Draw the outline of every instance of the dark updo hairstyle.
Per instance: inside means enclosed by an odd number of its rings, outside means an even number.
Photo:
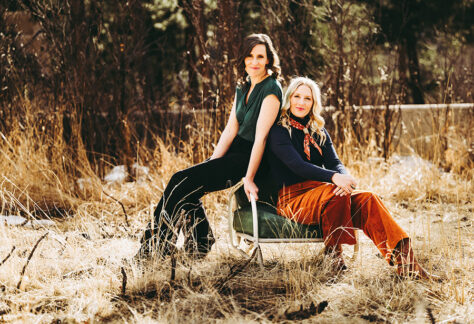
[[[272,72],[271,76],[275,79],[279,80],[281,71],[279,58],[269,36],[265,34],[251,34],[244,39],[242,46],[242,56],[239,58],[237,66],[238,70],[238,83],[240,84],[245,83],[248,75],[245,69],[245,58],[250,55],[253,48],[257,45],[261,44],[265,45],[268,62],[270,62],[266,66],[267,70],[271,70]]]

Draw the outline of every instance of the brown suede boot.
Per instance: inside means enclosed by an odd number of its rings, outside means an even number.
[[[331,262],[333,266],[334,270],[338,272],[347,270],[347,268],[344,262],[342,251],[342,246],[340,245],[335,245],[333,246],[325,246],[324,255],[329,257],[332,259]]]
[[[397,272],[399,276],[409,278],[415,279],[434,280],[440,280],[440,277],[431,274],[424,269],[417,261],[414,255],[412,247],[409,238],[405,238],[399,242],[393,252],[396,261],[397,267]]]

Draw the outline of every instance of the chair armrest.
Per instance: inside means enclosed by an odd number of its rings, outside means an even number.
[[[255,198],[252,193],[251,195],[250,193],[251,205],[252,210],[253,228],[253,235],[256,241],[255,241],[258,246],[259,230],[258,225],[258,216],[256,202]]]
[[[232,209],[232,200],[235,199],[235,193],[239,188],[243,186],[243,182],[242,180],[231,188],[229,195],[228,204],[228,227],[230,243],[232,246],[236,247],[234,240],[234,230],[233,225],[234,213]],[[257,210],[257,206],[255,198],[252,194],[250,194],[251,202],[252,215],[253,225],[253,235],[256,243],[258,246],[259,232],[258,215]]]

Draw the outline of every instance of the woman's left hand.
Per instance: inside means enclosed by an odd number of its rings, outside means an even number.
[[[254,182],[254,181],[245,177],[241,180],[243,180],[244,188],[246,195],[249,201],[250,201],[250,194],[252,194],[254,196],[255,200],[258,200],[258,188]]]
[[[333,191],[333,193],[337,196],[344,196],[350,194],[356,189],[357,183],[355,179],[350,175],[349,174],[345,174],[335,173],[332,178],[332,182],[336,185],[336,187]]]

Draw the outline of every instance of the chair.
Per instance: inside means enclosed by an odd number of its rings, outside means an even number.
[[[253,250],[256,250],[259,264],[263,270],[263,257],[260,245],[262,243],[295,243],[324,242],[323,236],[319,225],[306,225],[297,223],[285,217],[278,215],[275,206],[275,204],[269,193],[264,191],[265,187],[259,186],[260,190],[259,195],[261,199],[257,202],[251,194],[251,202],[249,203],[243,188],[243,182],[239,181],[230,191],[228,203],[228,215],[229,237],[231,245],[236,250],[242,255],[249,259],[249,255],[239,247],[242,238],[253,243]],[[359,251],[359,244],[357,230],[356,237],[357,242],[354,247],[354,251],[353,260]],[[232,208],[234,200],[236,203],[236,209]]]

